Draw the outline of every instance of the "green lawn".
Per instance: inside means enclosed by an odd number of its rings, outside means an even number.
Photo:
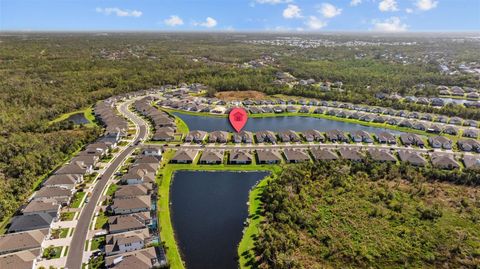
[[[69,228],[61,228],[59,229],[55,229],[51,231],[52,237],[56,239],[61,238],[65,238],[67,237],[69,232]]]
[[[79,208],[83,199],[86,194],[85,192],[76,192],[72,201],[71,202],[70,207],[73,208]]]
[[[56,259],[60,258],[61,252],[63,247],[59,246],[59,247],[50,246],[44,249],[42,257],[48,259],[46,260]]]
[[[117,189],[118,189],[118,185],[114,184],[113,184],[109,185],[109,186],[106,193],[107,196],[113,196]]]
[[[105,240],[106,240],[105,236],[99,236],[101,237],[96,237],[92,239],[91,247],[90,249],[91,251],[96,250],[100,248],[100,246],[105,245]]]
[[[95,226],[95,230],[103,229],[106,225],[108,221],[108,217],[106,216],[104,212],[100,212],[96,219]]]
[[[163,156],[161,173],[159,185],[158,214],[160,217],[159,221],[160,225],[160,236],[165,243],[167,255],[171,268],[184,268],[184,267],[176,241],[170,215],[169,198],[170,200],[169,194],[173,173],[179,170],[219,171],[273,171],[279,167],[274,165],[257,165],[253,164],[249,165],[202,165],[180,164],[168,164],[169,159],[173,156],[174,152],[170,150],[165,152]],[[250,249],[254,241],[247,241],[243,245],[244,249]]]
[[[93,180],[97,177],[98,173],[96,172],[93,173],[85,176],[84,177],[84,181],[85,183],[89,183],[93,182]]]
[[[75,212],[64,212],[60,214],[60,219],[63,221],[70,221],[74,219]]]
[[[54,123],[59,122],[66,120],[71,116],[75,114],[82,113],[83,113],[85,118],[90,122],[86,124],[84,124],[84,126],[91,127],[97,126],[96,119],[93,113],[93,107],[89,107],[80,110],[72,111],[74,112],[65,113],[52,120],[48,123],[50,125]]]

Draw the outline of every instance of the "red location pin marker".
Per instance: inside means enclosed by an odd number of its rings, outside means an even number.
[[[248,115],[244,108],[236,108],[232,109],[229,114],[229,119],[232,126],[237,132],[240,132],[247,122],[248,118]]]

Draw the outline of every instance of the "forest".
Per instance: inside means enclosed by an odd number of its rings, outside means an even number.
[[[370,162],[356,163],[338,161],[290,166],[277,175],[265,188],[261,196],[264,218],[255,247],[259,268],[465,268],[477,268],[480,264],[480,190],[478,186],[480,175],[478,171],[450,172],[414,167],[403,164],[391,164]]]
[[[441,39],[432,43],[429,38],[418,37],[404,37],[408,40],[413,39],[420,44],[414,47],[390,46],[361,47],[357,50],[347,47],[299,49],[286,46],[254,45],[244,41],[261,38],[276,39],[276,34],[246,35],[211,33],[41,33],[1,33],[0,39],[0,220],[11,215],[26,198],[32,193],[32,189],[39,180],[69,158],[71,154],[100,134],[101,128],[74,127],[67,123],[49,124],[49,122],[63,114],[92,106],[95,102],[116,94],[151,88],[169,84],[176,85],[180,83],[202,83],[208,86],[211,92],[233,90],[256,90],[271,94],[277,93],[390,106],[400,106],[389,101],[380,101],[373,96],[377,91],[396,92],[410,92],[413,86],[419,83],[439,84],[480,87],[479,82],[463,75],[448,77],[439,75],[434,63],[417,62],[407,66],[389,61],[377,56],[387,52],[411,54],[412,58],[419,57],[431,50],[440,51],[464,61],[472,61],[479,58],[478,43],[468,42],[459,46]],[[278,71],[290,72],[300,79],[314,78],[318,81],[344,81],[346,92],[319,93],[316,89],[290,88],[272,84]],[[458,106],[451,106],[438,111],[445,114],[480,119],[479,111]],[[275,63],[261,68],[240,68],[242,63],[261,58],[265,55],[275,57]],[[355,60],[355,53],[367,55],[364,60]],[[328,38],[343,40],[349,37],[332,36]],[[410,106],[405,109],[427,109]]]

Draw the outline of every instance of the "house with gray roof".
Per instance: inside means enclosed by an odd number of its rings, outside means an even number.
[[[323,142],[325,141],[325,137],[324,136],[320,131],[312,129],[301,132],[303,137],[304,137],[305,141],[310,142]]]
[[[72,189],[77,185],[75,184],[81,183],[82,179],[82,178],[76,175],[72,174],[59,174],[57,175],[53,175],[48,178],[42,185],[43,186],[66,187],[64,188]]]
[[[278,150],[264,149],[258,149],[256,150],[257,156],[257,162],[260,164],[277,164],[281,162],[282,158],[282,157]]]
[[[295,132],[291,130],[287,130],[285,131],[280,131],[278,134],[279,137],[282,142],[299,142],[300,140],[300,139],[299,135]]]
[[[15,216],[12,220],[8,229],[8,233],[12,233],[19,232],[34,230],[43,229],[50,229],[52,224],[56,219],[57,216],[55,211],[55,213],[39,213],[24,215]]]
[[[124,253],[142,249],[152,241],[152,238],[147,228],[142,229],[121,233],[111,234],[106,236],[106,240],[105,251],[106,256],[110,256]]]
[[[125,215],[120,215],[108,217],[108,230],[110,234],[119,233],[141,229],[146,228],[150,224],[152,220],[149,212],[142,212],[138,213]]]
[[[166,261],[162,258],[156,247],[150,247],[134,251],[106,257],[105,264],[107,268],[124,269],[133,269],[131,268],[140,269],[144,269],[159,268],[166,265]]]
[[[145,195],[141,196],[127,197],[118,198],[114,198],[111,206],[111,210],[116,214],[122,215],[135,213],[142,212],[150,211],[151,205],[151,199],[150,195]]]
[[[318,148],[314,148],[310,149],[310,151],[315,161],[324,160],[336,160],[339,158],[338,156],[333,150],[329,149],[323,149],[319,147]]]
[[[396,162],[397,160],[395,156],[390,152],[388,150],[384,150],[380,149],[369,148],[368,150],[367,148],[367,152],[371,158],[375,161],[380,162]]]
[[[356,161],[361,161],[363,160],[363,156],[362,156],[357,148],[340,148],[338,151],[341,157],[342,158],[347,160]]]
[[[234,143],[253,143],[254,138],[252,132],[242,130],[241,132],[235,133],[233,134],[232,139]]]
[[[325,134],[327,139],[332,142],[349,142],[349,138],[341,131],[336,129],[334,130],[327,130]]]
[[[224,153],[224,151],[223,150],[211,149],[207,149],[203,151],[199,161],[200,164],[219,164],[223,163]]]
[[[376,136],[379,143],[384,144],[388,144],[392,145],[396,144],[396,137],[392,134],[388,132],[383,132],[385,131],[378,133]]]
[[[193,163],[195,159],[199,153],[199,151],[197,150],[183,149],[181,149],[177,151],[174,156],[171,160],[170,162],[173,163],[182,163],[184,164]]]
[[[303,150],[299,149],[284,149],[284,151],[283,152],[287,163],[298,163],[303,162],[310,161],[310,158],[307,152]]]
[[[474,129],[465,129],[463,132],[463,136],[466,137],[473,138],[477,138],[478,136],[478,131]]]
[[[243,150],[235,149],[231,151],[230,152],[229,159],[229,163],[232,164],[251,164],[252,162],[252,155],[249,151]]]
[[[480,158],[479,156],[469,155],[465,155],[463,158],[463,162],[465,166],[465,168],[470,169],[480,169]]]
[[[458,129],[456,127],[450,126],[446,126],[443,131],[444,133],[452,135],[457,135],[458,133]]]
[[[368,133],[362,130],[357,130],[350,134],[353,142],[360,143],[362,142],[365,143],[372,143],[374,142],[372,136]]]
[[[52,199],[56,200],[59,204],[63,205],[67,205],[70,201],[71,197],[73,196],[74,190],[73,188],[60,187],[52,186],[53,187],[45,186],[47,187],[43,187],[34,194],[33,199],[34,200],[39,200]]]
[[[421,156],[421,154],[415,151],[409,150],[398,150],[398,154],[401,161],[409,163],[415,166],[424,166],[428,163],[427,162],[425,158]]]
[[[413,146],[424,147],[424,143],[422,139],[419,135],[410,133],[404,133],[400,135],[400,139],[404,146]]]
[[[441,148],[450,150],[452,147],[453,142],[449,139],[447,137],[441,136],[436,136],[434,137],[429,137],[428,140],[429,144],[433,147],[431,148]]]
[[[207,132],[199,130],[192,130],[194,131],[190,131],[185,138],[185,142],[188,142],[201,143],[204,141],[207,136]]]
[[[58,216],[61,206],[55,199],[43,199],[41,200],[33,200],[28,203],[22,210],[22,215],[27,215],[39,213],[56,213]]]
[[[469,138],[467,139],[459,139],[457,142],[457,144],[460,150],[468,152],[472,151],[475,152],[479,152],[480,154],[480,143],[479,141],[474,139]]]
[[[460,166],[458,162],[455,159],[453,154],[442,153],[438,152],[432,152],[430,156],[432,164],[434,167],[444,169],[458,169]]]
[[[257,143],[271,143],[275,144],[277,141],[276,134],[270,131],[259,131],[255,133],[255,138],[256,136]]]
[[[144,184],[126,185],[120,185],[114,194],[115,199],[116,198],[125,198],[130,197],[143,196],[150,195],[152,191],[153,187],[151,183],[142,183]]]
[[[37,247],[37,249],[26,250],[18,252],[6,254],[0,256],[0,268],[5,269],[33,269],[37,267],[37,263],[40,259],[41,249]]]
[[[209,143],[225,143],[227,142],[229,133],[224,131],[216,131],[209,133],[208,140]]]

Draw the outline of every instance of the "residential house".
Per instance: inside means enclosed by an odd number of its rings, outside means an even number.
[[[105,251],[106,256],[110,256],[124,253],[142,249],[151,242],[151,238],[148,228],[138,230],[130,231],[122,233],[112,234],[106,236],[106,240]]]
[[[233,134],[233,142],[236,143],[253,143],[253,136],[252,132],[246,131],[241,131],[241,132]]]
[[[174,156],[171,160],[171,163],[188,164],[189,164],[193,163],[199,152],[198,150],[182,149],[181,149],[177,151]]]
[[[326,132],[326,136],[329,141],[334,142],[349,142],[349,138],[341,131],[336,129],[334,130],[329,130]]]
[[[480,141],[474,139],[470,139],[459,139],[457,142],[457,144],[460,150],[464,151],[469,152],[471,151],[480,153]]]
[[[316,148],[312,148],[310,151],[315,161],[324,160],[336,160],[338,159],[338,155],[333,151],[329,149]]]
[[[415,166],[425,166],[427,162],[424,157],[421,156],[419,152],[408,150],[398,150],[398,154],[401,161],[409,163]]]
[[[255,138],[256,136],[257,143],[271,143],[275,144],[277,141],[275,133],[274,133],[270,131],[259,131],[255,133]]]
[[[51,200],[52,199],[56,200],[58,204],[64,205],[68,205],[72,196],[73,196],[74,190],[73,188],[59,187],[54,186],[50,187],[46,186],[47,187],[43,187],[34,194],[33,199],[34,200],[43,200],[47,199]]]
[[[166,261],[159,258],[161,256],[158,252],[157,248],[153,247],[148,247],[150,248],[146,248],[130,252],[123,253],[118,255],[110,256],[106,257],[105,264],[106,268],[125,269],[133,269],[131,268],[140,269],[144,269],[159,268],[166,265]]]
[[[341,158],[348,160],[355,161],[361,161],[363,160],[363,156],[361,156],[360,152],[355,148],[341,148],[337,151],[340,153]]]
[[[40,258],[41,252],[41,248],[36,248],[38,249],[26,250],[22,251],[8,254],[0,256],[0,268],[5,269],[33,269],[37,267],[37,263]]]
[[[211,143],[225,143],[227,142],[229,133],[224,131],[213,131],[215,132],[211,132],[208,137],[208,142]]]
[[[142,153],[143,156],[151,156],[157,158],[158,160],[161,159],[162,155],[162,149],[159,147],[145,147],[147,148],[143,148]]]
[[[222,150],[211,149],[208,149],[204,150],[199,160],[200,164],[219,164],[223,163],[224,153],[224,151]]]
[[[81,175],[81,176],[92,173],[93,171],[93,167],[89,166],[82,162],[73,162],[64,166],[57,170],[54,174],[60,175],[62,174],[66,174]]]
[[[386,150],[370,148],[366,150],[368,151],[367,152],[374,161],[383,162],[396,162],[397,160],[395,156],[387,150]]]
[[[474,129],[465,129],[463,132],[463,136],[466,137],[473,138],[477,138],[478,136],[478,131]]]
[[[68,189],[74,189],[76,185],[76,184],[81,183],[82,179],[80,176],[72,174],[60,174],[56,175],[53,175],[49,177],[46,181],[42,183],[42,186],[55,187],[62,187]]]
[[[448,150],[452,149],[452,141],[449,139],[443,136],[437,136],[433,137],[429,137],[428,140],[429,144],[434,148],[439,148],[448,149]]]
[[[199,130],[193,130],[192,132],[191,130],[185,138],[185,142],[188,142],[201,143],[204,141],[207,136],[207,132]]]
[[[324,142],[325,140],[325,138],[323,134],[317,130],[311,129],[309,130],[303,131],[302,134],[304,138],[307,142],[313,142],[315,141],[320,142]]]
[[[144,184],[126,185],[121,185],[117,187],[119,188],[115,191],[114,196],[116,198],[121,198],[134,197],[141,196],[150,195],[153,189],[153,187],[151,183],[142,183]]]
[[[22,251],[41,248],[42,244],[45,239],[49,234],[49,229],[40,229],[38,230],[34,230],[16,233],[5,234],[0,236],[0,255]]]
[[[230,152],[229,161],[230,164],[251,164],[252,162],[252,156],[250,152],[243,150],[239,150],[235,149]]]
[[[131,168],[129,171],[120,178],[120,182],[124,184],[131,185],[147,183],[155,183],[155,173],[149,172],[145,169],[139,169]]]
[[[422,139],[419,135],[415,134],[408,133],[404,133],[400,135],[400,139],[402,143],[406,146],[413,146],[424,147],[424,143]]]
[[[465,155],[463,158],[463,162],[465,166],[465,168],[470,169],[480,169],[480,158],[479,156],[469,155]]]
[[[308,161],[310,160],[310,157],[308,155],[308,153],[302,150],[298,149],[284,149],[284,153],[285,157],[287,163],[298,163]]]
[[[58,216],[61,206],[55,199],[45,199],[43,200],[33,200],[28,203],[22,210],[22,214],[24,215],[28,215],[40,213],[47,213],[51,214],[53,213],[57,215]]]
[[[257,156],[257,162],[260,164],[277,164],[281,162],[282,158],[280,153],[276,150],[262,149],[264,150],[256,150]]]
[[[458,163],[455,159],[453,154],[446,154],[444,153],[434,152],[430,154],[432,165],[435,167],[443,169],[457,169],[460,167]]]
[[[126,232],[145,228],[150,224],[152,220],[149,212],[141,212],[137,213],[128,215],[120,215],[108,217],[108,230],[110,234]]]
[[[378,142],[382,144],[389,144],[393,145],[396,144],[396,138],[393,134],[386,132],[382,132],[378,133],[376,137],[377,137]]]
[[[353,141],[357,143],[363,142],[366,143],[372,143],[374,142],[372,136],[368,133],[362,130],[358,130],[351,134],[351,136]]]
[[[278,133],[278,135],[281,141],[284,142],[299,142],[300,140],[300,139],[299,135],[295,132],[291,130],[285,130],[287,131],[282,131]]]
[[[52,224],[56,219],[57,216],[55,211],[55,213],[39,213],[24,215],[15,216],[12,220],[8,229],[8,233],[13,233],[33,230],[44,229],[50,229]]]
[[[452,135],[457,135],[458,133],[458,129],[456,127],[450,126],[446,126],[444,130],[443,131],[444,133]]]
[[[122,198],[114,198],[111,206],[111,210],[117,215],[122,215],[135,213],[142,212],[150,211],[151,206],[152,204],[150,195],[139,196]]]

